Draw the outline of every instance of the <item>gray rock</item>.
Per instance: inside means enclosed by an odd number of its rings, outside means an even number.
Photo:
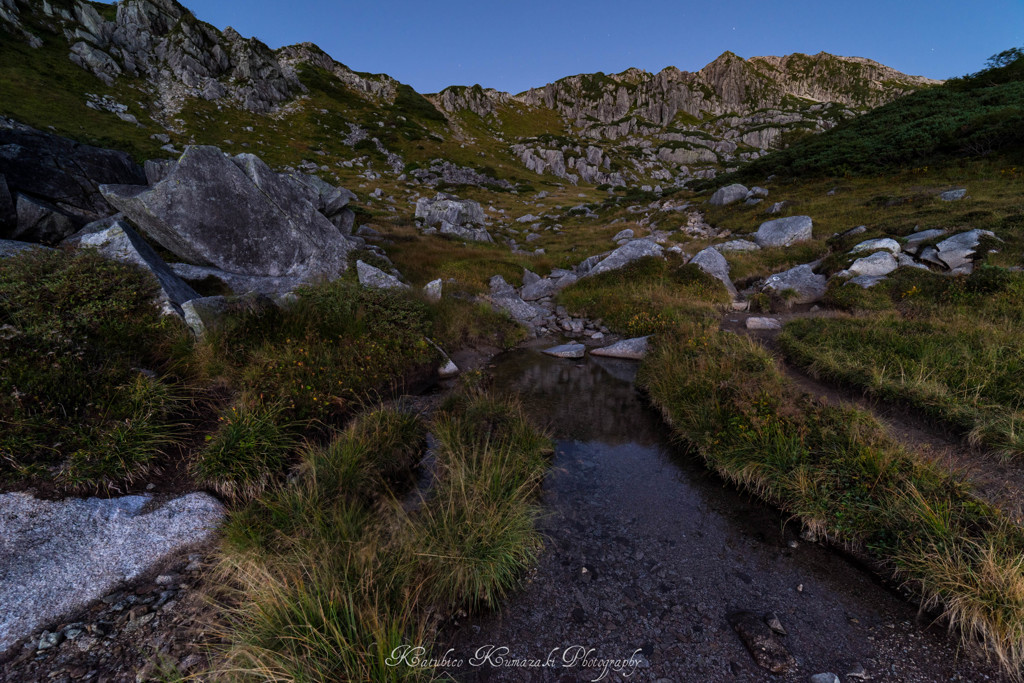
[[[526,286],[537,282],[541,280],[541,278],[539,275],[528,269],[524,269],[522,281],[523,285]]]
[[[756,243],[742,239],[737,239],[713,246],[713,248],[722,253],[737,251],[755,251],[761,249]]]
[[[691,259],[690,264],[695,265],[708,274],[722,282],[731,295],[735,298],[737,295],[737,291],[730,278],[729,273],[729,267],[728,263],[722,254],[714,248],[709,247],[699,252]]]
[[[602,259],[588,271],[581,275],[590,276],[619,269],[641,258],[654,256],[661,257],[663,253],[663,248],[654,242],[643,239],[637,239],[626,243],[618,248]]]
[[[488,242],[493,242],[493,238],[485,228],[480,227],[478,228],[455,224],[442,220],[440,224],[439,232],[443,235],[454,237],[471,241]]]
[[[762,247],[783,247],[812,239],[812,230],[813,226],[812,219],[808,216],[791,216],[762,223],[753,237],[755,242]]]
[[[148,271],[156,278],[160,286],[156,301],[163,314],[182,314],[181,306],[187,301],[198,298],[199,294],[173,271],[156,252],[139,234],[123,221],[115,220],[110,227],[97,232],[87,233],[72,238],[65,243],[78,248],[93,248],[104,258],[129,264]]]
[[[859,275],[848,280],[846,284],[854,284],[866,289],[870,288],[888,279],[883,275]]]
[[[849,253],[857,253],[867,251],[887,250],[895,255],[901,253],[901,246],[896,240],[889,238],[878,238],[864,241],[854,246]]]
[[[899,267],[911,267],[920,269],[929,270],[928,266],[925,265],[914,260],[914,258],[907,254],[902,253],[897,256],[897,260]]]
[[[296,178],[276,174],[253,155],[242,155],[236,160],[230,159],[215,147],[189,146],[163,180],[153,186],[103,185],[100,189],[106,199],[162,246],[186,261],[238,274],[279,277],[293,276],[308,280],[337,277],[347,266],[347,255],[353,246],[325,216],[317,211],[311,187]]]
[[[622,240],[629,240],[634,238],[634,231],[630,227],[619,232],[612,238],[614,242],[618,243]]]
[[[644,358],[649,348],[649,336],[634,338],[619,341],[606,347],[595,349],[591,352],[592,355],[604,357],[639,360]]]
[[[357,272],[359,283],[366,287],[381,289],[409,289],[409,285],[402,282],[396,277],[360,260],[356,260]]]
[[[946,267],[946,264],[938,258],[938,250],[933,246],[928,246],[923,248],[918,256],[921,261],[929,263],[942,268]]]
[[[532,223],[541,220],[542,217],[531,214],[527,214],[516,219],[516,222],[521,224]]]
[[[929,229],[923,231],[917,232],[910,235],[905,238],[903,250],[913,254],[917,252],[922,242],[928,241],[940,237],[948,232],[944,229]]]
[[[34,249],[50,249],[47,247],[32,243],[10,240],[4,240],[0,239],[0,258],[7,258],[26,251]]]
[[[954,201],[963,199],[966,195],[967,190],[963,188],[959,188],[943,192],[939,195],[941,200],[946,201]]]
[[[755,186],[749,190],[749,196],[751,197],[766,198],[769,194],[769,190],[763,187]]]
[[[778,319],[769,317],[750,317],[745,322],[746,329],[753,330],[779,330],[782,328],[782,324]]]
[[[500,294],[491,296],[491,300],[494,305],[500,309],[505,311],[515,320],[520,323],[532,326],[537,320],[546,316],[548,311],[540,307],[526,302],[512,291],[512,293]]]
[[[952,270],[959,268],[972,263],[972,258],[982,236],[995,237],[991,231],[975,229],[954,235],[936,244],[939,259]]]
[[[6,233],[8,237],[18,240],[55,244],[72,234],[78,229],[72,216],[62,211],[52,204],[38,199],[34,199],[21,194],[16,194],[16,209],[17,219],[15,228]]]
[[[510,284],[500,275],[494,275],[489,281],[490,294],[499,296],[511,294],[515,294],[515,288]]]
[[[371,227],[367,225],[362,225],[357,229],[355,234],[361,237],[375,239],[383,237],[380,233]]]
[[[849,266],[848,271],[854,275],[883,276],[892,272],[898,268],[898,263],[893,254],[887,251],[879,251],[869,256],[860,258],[855,261]]]
[[[767,213],[771,215],[777,214],[783,211],[789,203],[786,201],[781,201],[772,204],[767,210]]]
[[[821,300],[826,292],[827,278],[823,275],[814,273],[810,264],[804,264],[771,276],[763,284],[762,290],[781,294],[789,289],[796,294],[791,302],[799,304],[813,303]]]
[[[711,205],[718,206],[725,206],[746,199],[749,194],[749,190],[741,184],[733,184],[717,189],[708,201]]]
[[[415,217],[424,221],[427,226],[439,226],[444,222],[457,226],[469,224],[481,225],[485,222],[485,218],[482,207],[476,202],[472,200],[463,200],[447,193],[439,193],[432,199],[423,197],[416,201]]]
[[[853,236],[867,232],[867,226],[861,225],[850,229],[842,233],[843,237]]]
[[[545,297],[554,295],[558,290],[558,282],[547,278],[539,279],[523,287],[520,294],[525,301],[535,301]]]
[[[542,353],[556,357],[563,358],[577,359],[584,357],[586,348],[583,344],[570,343],[560,345],[543,350]]]
[[[212,279],[218,280],[234,294],[239,296],[254,293],[264,294],[270,296],[280,296],[288,293],[305,284],[304,279],[297,277],[277,277],[244,275],[227,272],[217,268],[199,266],[183,263],[173,263],[169,266],[177,276],[190,283],[199,283],[205,280]]]
[[[745,200],[744,205],[753,206],[761,203],[764,199],[752,197]]]
[[[192,493],[155,506],[150,496],[138,495],[107,499],[86,499],[70,498],[60,501],[39,500],[26,493],[0,494],[0,602],[5,607],[0,613],[0,652],[7,650],[18,640],[106,595],[123,583],[143,575],[168,555],[210,539],[225,514],[223,506],[206,493]]]
[[[184,302],[181,306],[185,322],[198,338],[204,337],[208,331],[214,328],[222,317],[227,307],[227,299],[222,296],[213,296],[197,298]]]
[[[442,288],[443,284],[441,279],[439,278],[425,284],[423,289],[424,295],[427,299],[429,301],[433,303],[438,303],[442,297]]]

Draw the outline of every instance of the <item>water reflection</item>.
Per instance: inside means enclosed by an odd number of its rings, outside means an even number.
[[[666,431],[659,419],[639,401],[633,382],[640,364],[634,361],[592,357],[579,361],[555,358],[533,351],[516,351],[497,357],[491,371],[497,387],[521,396],[531,417],[548,427],[556,439],[598,441],[614,445],[629,443],[653,445],[664,442]]]

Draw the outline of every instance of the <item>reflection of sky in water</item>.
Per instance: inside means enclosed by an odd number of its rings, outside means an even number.
[[[665,429],[652,411],[643,405],[633,385],[639,362],[592,357],[581,360],[560,359],[529,351],[517,351],[497,357],[491,372],[495,378],[495,386],[519,395],[532,418],[549,429],[556,438],[586,441],[599,440],[609,444],[633,443],[653,445],[664,441]]]

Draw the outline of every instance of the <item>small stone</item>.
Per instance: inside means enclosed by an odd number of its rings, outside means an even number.
[[[765,623],[776,633],[784,636],[788,635],[779,618],[775,612],[767,614],[765,618]]]
[[[750,330],[779,330],[782,328],[782,324],[778,319],[769,317],[751,317],[746,320],[746,328]]]
[[[64,640],[64,635],[60,632],[43,631],[40,637],[40,640],[37,649],[41,651],[49,649],[58,645]]]
[[[954,201],[963,199],[966,195],[967,190],[964,188],[958,188],[940,193],[940,198],[944,201]]]
[[[156,577],[155,582],[158,585],[169,585],[173,583],[177,580],[177,575],[160,575]]]
[[[813,675],[809,678],[810,683],[841,683],[839,677],[835,674],[830,672],[828,673],[821,673]]]

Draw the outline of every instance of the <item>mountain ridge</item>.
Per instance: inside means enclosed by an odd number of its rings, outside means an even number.
[[[202,21],[175,0],[123,0],[115,5],[76,0],[0,0],[0,28],[27,41],[28,51],[4,59],[11,62],[44,54],[63,72],[58,76],[38,67],[26,80],[62,88],[67,108],[104,111],[147,131],[150,139],[168,143],[226,142],[212,137],[216,119],[232,144],[244,132],[258,132],[268,120],[281,121],[279,135],[288,137],[297,117],[304,118],[309,138],[324,139],[318,146],[339,165],[361,157],[350,152],[369,152],[366,162],[399,176],[407,166],[456,157],[467,163],[474,156],[453,151],[454,144],[487,148],[475,154],[498,159],[485,165],[498,180],[516,183],[552,176],[568,182],[616,185],[659,183],[681,185],[759,156],[791,135],[822,131],[857,114],[938,81],[904,74],[867,58],[795,54],[744,59],[729,50],[694,73],[669,66],[654,74],[634,67],[615,74],[574,74],[517,95],[479,86],[452,86],[426,96],[388,75],[357,72],[308,41],[272,50],[256,38],[245,38],[229,26],[222,31]],[[154,154],[161,146],[139,141],[139,156]],[[21,104],[9,104],[0,113],[22,119]],[[143,131],[114,126],[120,137],[140,138]],[[85,73],[68,73],[60,53]],[[106,135],[108,127],[96,122],[91,128]],[[79,92],[71,92],[65,81],[74,81]],[[68,113],[71,127],[82,117]],[[322,116],[332,116],[337,122],[324,125]]]

